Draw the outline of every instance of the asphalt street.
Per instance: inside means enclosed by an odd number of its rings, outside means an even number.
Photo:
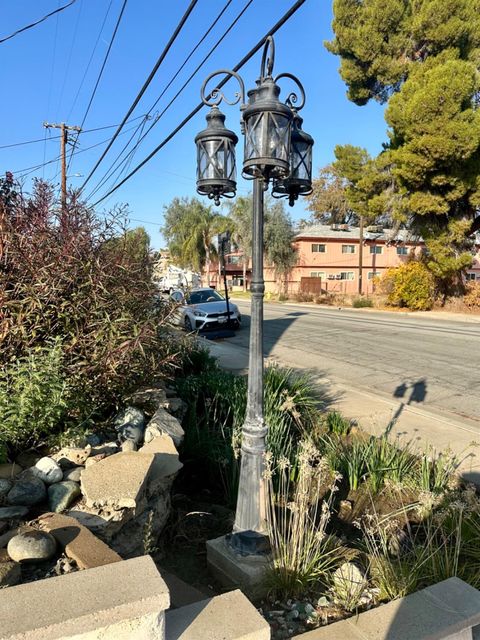
[[[328,382],[352,389],[363,390],[384,398],[389,398],[410,408],[416,407],[443,418],[468,423],[471,431],[480,431],[480,323],[455,320],[413,316],[409,314],[266,303],[264,309],[265,356],[298,367],[312,370]],[[236,336],[227,341],[244,357],[248,349],[250,316],[250,301],[235,300],[243,315],[243,326]]]

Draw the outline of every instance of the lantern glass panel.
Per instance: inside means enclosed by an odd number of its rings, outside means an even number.
[[[291,178],[302,180],[311,181],[312,163],[312,145],[302,141],[298,141],[292,145],[291,162]]]

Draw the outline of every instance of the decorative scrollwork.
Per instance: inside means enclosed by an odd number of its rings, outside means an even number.
[[[240,75],[231,70],[221,69],[210,74],[205,80],[201,88],[201,99],[204,104],[211,107],[220,105],[219,104],[223,101],[232,106],[241,101],[242,105],[245,101],[245,90],[244,83]],[[233,101],[229,101],[221,90],[221,87],[228,81],[230,77],[235,77],[239,83],[240,87],[240,91],[235,92],[234,96],[237,98]],[[214,76],[225,74],[227,77],[216,87],[206,95],[205,92],[207,85]]]
[[[274,80],[275,84],[280,78],[288,78],[295,82],[299,88],[301,93],[301,100],[299,105],[296,104],[298,100],[298,96],[295,92],[291,92],[286,99],[285,103],[292,108],[295,108],[296,111],[300,111],[304,107],[305,103],[305,91],[301,83],[296,76],[290,73],[286,72],[278,75]]]
[[[275,56],[275,48],[274,41],[272,36],[268,36],[266,39],[263,52],[261,64],[261,78],[263,79],[266,77],[271,77],[273,71]]]

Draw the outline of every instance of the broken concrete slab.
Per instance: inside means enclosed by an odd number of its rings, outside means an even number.
[[[166,391],[163,386],[154,387],[150,386],[138,390],[130,396],[129,401],[133,405],[142,407],[147,409],[151,407],[155,410],[160,407],[166,407],[168,403]]]
[[[157,483],[177,473],[184,466],[179,460],[178,453],[172,438],[168,435],[162,434],[144,445],[139,451],[140,454],[154,454],[154,461],[149,472],[148,483],[149,495],[155,490]]]
[[[154,454],[140,454],[136,452],[122,452],[105,458],[95,464],[88,467],[83,471],[81,479],[81,486],[87,507],[96,507],[109,506],[116,509],[129,508],[140,511],[144,509],[148,474],[154,461]]]
[[[121,561],[121,557],[107,545],[99,539],[90,531],[86,527],[81,525],[75,518],[53,513],[46,513],[36,521],[40,529],[49,533],[56,539],[58,544],[64,549],[67,556],[75,561],[80,569],[90,569],[96,567]]]
[[[148,443],[156,437],[165,434],[171,436],[176,446],[180,446],[184,437],[184,431],[178,419],[167,412],[164,408],[160,407],[155,413],[146,428],[144,438],[145,443]]]

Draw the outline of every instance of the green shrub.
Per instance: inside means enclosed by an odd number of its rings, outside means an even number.
[[[149,381],[177,364],[177,356],[170,346],[171,340],[165,330],[169,309],[155,302],[148,255],[148,237],[143,230],[127,231],[121,222],[124,211],[115,211],[101,219],[72,195],[63,216],[54,199],[52,187],[43,182],[36,182],[32,196],[27,198],[14,193],[12,184],[0,180],[0,246],[2,250],[2,268],[0,272],[0,367],[8,367],[10,363],[29,356],[37,347],[44,348],[50,339],[57,339],[62,348],[61,367],[70,389],[68,415],[74,423],[95,416],[106,416],[116,408],[123,397],[148,377]]]
[[[434,301],[434,277],[424,264],[417,260],[412,260],[400,266],[388,269],[381,279],[380,286],[383,293],[387,294],[388,303],[394,306],[406,307],[412,310],[428,310],[432,308]]]
[[[372,308],[373,306],[373,302],[371,298],[365,297],[358,297],[353,299],[352,304],[353,308]]]
[[[63,374],[61,346],[58,342],[50,346],[31,348],[27,355],[16,359],[0,372],[0,413],[2,424],[0,439],[3,445],[22,446],[29,446],[60,428],[65,417],[68,404],[68,392]]]
[[[338,435],[343,436],[347,435],[350,431],[351,427],[351,422],[346,418],[338,411],[331,411],[327,413],[325,421],[327,428],[329,432]]]

